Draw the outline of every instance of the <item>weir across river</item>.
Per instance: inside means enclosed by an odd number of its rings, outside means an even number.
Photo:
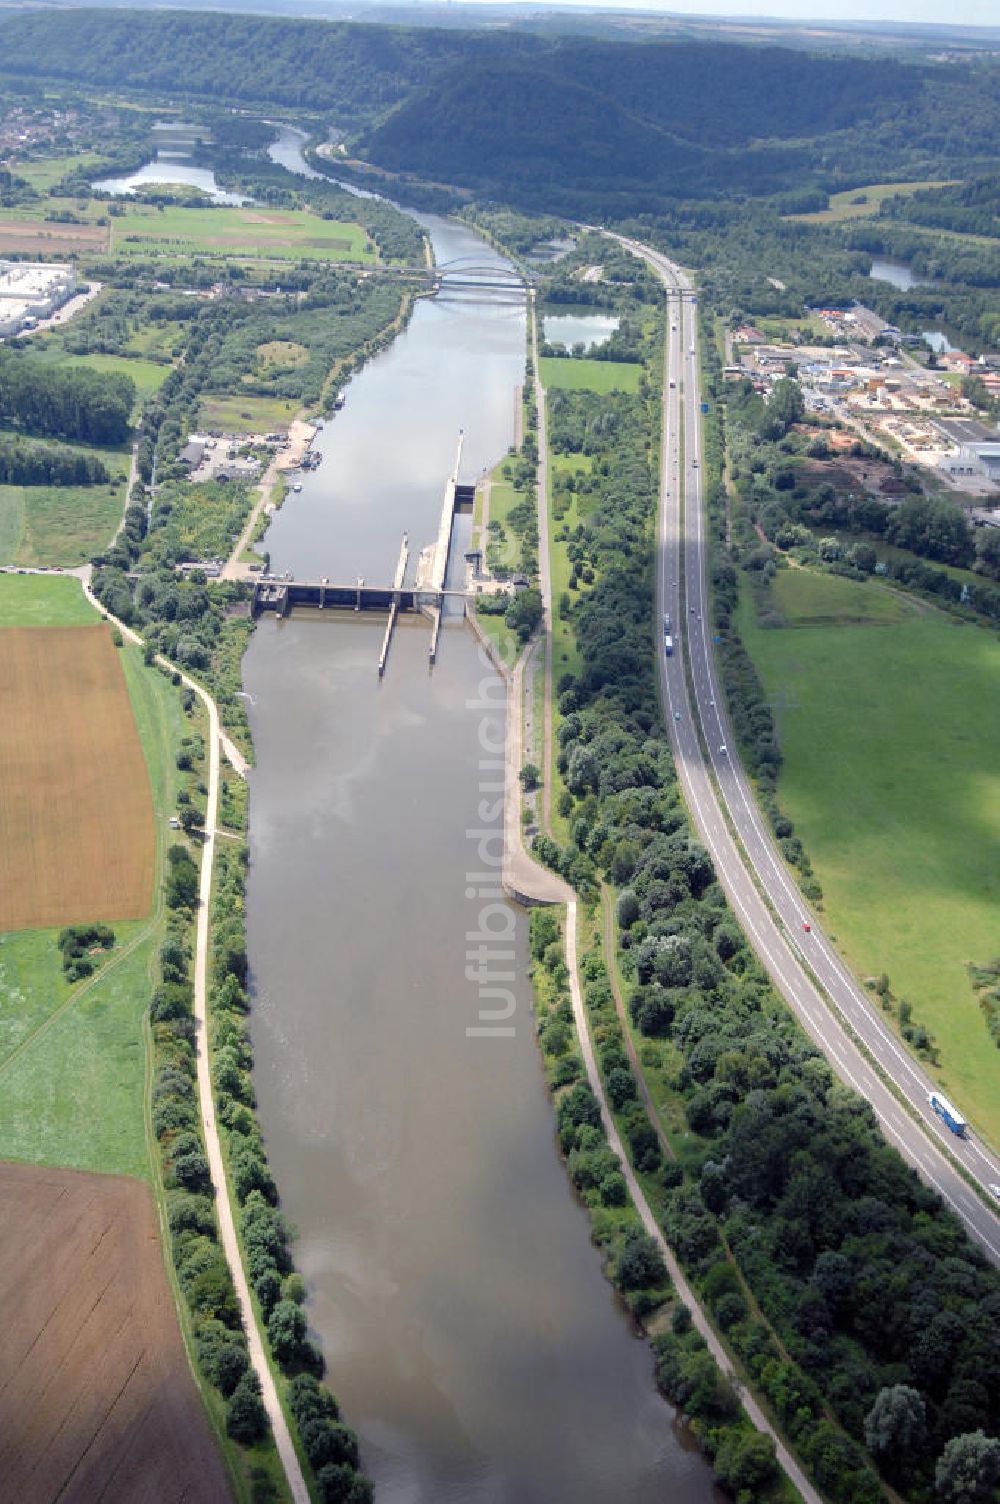
[[[442,613],[446,597],[466,598],[466,589],[448,589],[445,584],[456,514],[473,511],[476,485],[459,483],[458,477],[465,435],[460,431],[454,465],[445,486],[436,541],[421,552],[415,583],[404,585],[409,553],[408,535],[404,533],[395,575],[391,583],[373,584],[360,575],[352,582],[325,577],[311,581],[298,580],[289,574],[281,577],[265,575],[255,578],[250,613],[255,620],[264,612],[274,612],[280,619],[288,616],[294,606],[323,610],[386,611],[389,616],[378,665],[379,678],[384,673],[394,627],[400,612],[421,612],[431,620],[430,663],[435,663]]]

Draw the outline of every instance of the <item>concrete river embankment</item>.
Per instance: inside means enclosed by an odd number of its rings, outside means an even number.
[[[466,626],[446,616],[436,668],[427,668],[428,622],[401,616],[384,680],[374,673],[385,623],[376,614],[299,612],[260,621],[244,666],[258,764],[251,774],[249,938],[260,1115],[286,1212],[301,1234],[296,1255],[310,1288],[309,1313],[381,1501],[406,1504],[701,1504],[715,1497],[709,1471],[653,1388],[651,1356],[616,1306],[555,1148],[553,1116],[537,1057],[527,969],[527,918],[498,895],[502,841],[503,686]],[[351,382],[346,407],[317,435],[324,461],[276,516],[266,540],[274,569],[306,579],[392,576],[401,537],[433,539],[458,428],[465,428],[464,475],[471,479],[513,439],[513,390],[524,374],[524,309],[463,296],[421,301],[406,332]],[[494,255],[465,229],[427,219],[438,258]],[[503,1031],[481,1029],[498,993],[513,999]],[[457,517],[452,569],[470,524]]]

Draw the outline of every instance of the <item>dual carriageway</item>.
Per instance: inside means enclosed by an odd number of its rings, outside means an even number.
[[[657,638],[662,643],[661,622],[670,615],[674,652],[658,654],[661,696],[682,789],[699,836],[710,853],[731,906],[777,988],[841,1079],[870,1102],[884,1135],[959,1218],[986,1254],[1000,1265],[1000,1228],[994,1187],[1000,1184],[1000,1158],[974,1135],[954,1136],[929,1105],[935,1084],[880,1017],[809,908],[768,830],[736,751],[713,655],[701,446],[701,400],[695,288],[679,268],[648,246],[623,238],[623,245],[647,262],[664,284],[668,308],[656,573]]]

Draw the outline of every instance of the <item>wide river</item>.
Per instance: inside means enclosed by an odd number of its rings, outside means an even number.
[[[296,1257],[309,1285],[309,1316],[382,1504],[697,1504],[717,1498],[708,1469],[653,1388],[651,1354],[617,1306],[557,1153],[553,1115],[534,1042],[524,914],[492,909],[492,926],[513,928],[516,1009],[506,1037],[474,1035],[482,999],[465,972],[487,902],[466,876],[484,869],[473,831],[501,828],[495,810],[478,808],[494,775],[479,766],[502,731],[495,684],[467,628],[457,620],[443,631],[437,667],[428,671],[426,623],[403,621],[382,684],[375,675],[383,618],[300,615],[259,625],[244,665],[257,765],[251,776],[248,922],[259,1111],[285,1211],[299,1232]],[[350,383],[346,407],[318,436],[324,462],[287,501],[266,536],[275,570],[390,578],[404,528],[415,548],[432,541],[459,428],[465,429],[464,478],[504,453],[513,436],[515,388],[524,371],[524,309],[486,301],[441,298],[419,302],[408,330]],[[453,223],[426,217],[437,258],[498,259],[477,237]]]

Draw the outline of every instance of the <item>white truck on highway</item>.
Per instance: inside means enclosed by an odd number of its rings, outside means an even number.
[[[965,1119],[947,1098],[941,1092],[934,1090],[928,1096],[929,1104],[933,1110],[956,1136],[965,1137],[967,1126]]]

